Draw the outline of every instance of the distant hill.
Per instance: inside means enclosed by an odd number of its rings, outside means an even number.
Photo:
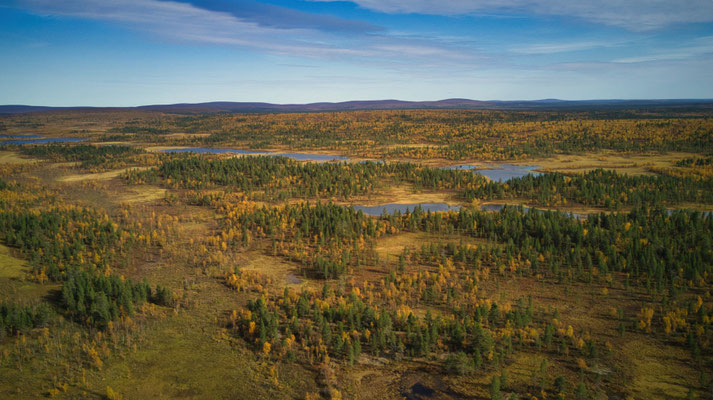
[[[412,109],[479,109],[502,110],[562,110],[646,108],[713,108],[713,99],[627,100],[578,100],[578,101],[550,99],[527,101],[483,101],[464,99],[448,99],[437,101],[424,101],[376,100],[370,101],[324,102],[305,104],[278,104],[255,102],[224,102],[186,103],[132,107],[55,107],[16,105],[0,105],[0,114],[12,114],[64,110],[111,110],[115,111],[124,110],[151,111],[184,114],[234,112],[251,113],[314,112],[333,111]]]

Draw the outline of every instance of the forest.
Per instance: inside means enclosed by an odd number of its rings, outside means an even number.
[[[708,110],[564,110],[560,111],[416,110],[256,114],[171,114],[131,111],[58,111],[0,117],[5,134],[86,139],[80,142],[0,145],[0,398],[233,398],[586,399],[619,398],[706,399],[713,393],[713,156],[713,117]],[[529,173],[497,181],[482,172],[523,166]],[[292,153],[343,156],[337,161],[302,160]],[[221,153],[219,149],[260,150],[261,154]],[[369,214],[363,206],[384,210]]]

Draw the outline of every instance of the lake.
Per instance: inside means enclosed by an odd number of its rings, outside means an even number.
[[[500,182],[504,182],[514,178],[518,178],[530,175],[537,176],[542,174],[533,170],[541,168],[540,166],[528,165],[517,165],[504,163],[502,164],[474,165],[460,165],[445,167],[446,169],[465,170],[472,170],[477,173],[484,176],[493,181]]]
[[[412,203],[410,204],[388,204],[373,206],[352,205],[355,211],[361,211],[367,215],[376,216],[381,216],[385,213],[392,214],[398,211],[401,213],[412,212],[416,207],[420,207],[423,212],[429,212],[459,211],[461,207],[459,206],[450,206],[444,203]]]

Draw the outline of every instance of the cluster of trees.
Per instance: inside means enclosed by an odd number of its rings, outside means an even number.
[[[80,322],[100,328],[105,328],[109,322],[117,319],[122,315],[133,316],[136,308],[148,301],[162,305],[170,305],[172,301],[170,290],[159,284],[153,292],[147,282],[134,283],[130,280],[124,279],[115,275],[105,275],[76,269],[71,271],[61,290],[63,303],[71,317]]]
[[[50,306],[46,303],[41,303],[34,305],[23,306],[13,302],[0,302],[0,338],[7,334],[11,335],[29,330],[34,328],[45,327],[51,319],[54,313]]]
[[[342,279],[334,287],[325,282],[322,292],[285,290],[282,296],[265,292],[243,310],[232,312],[228,325],[263,354],[322,363],[329,356],[351,364],[362,353],[399,359],[438,356],[447,370],[459,373],[498,368],[517,350],[553,352],[577,365],[577,358],[590,359],[606,356],[606,348],[586,331],[577,331],[563,322],[557,312],[549,314],[535,312],[531,299],[523,298],[513,303],[496,303],[481,293],[480,285],[493,275],[518,274],[544,279],[596,281],[610,286],[616,278],[626,287],[638,285],[663,299],[661,307],[643,309],[639,316],[626,318],[620,309],[617,314],[621,330],[659,330],[700,357],[711,349],[713,309],[700,300],[684,301],[691,287],[708,287],[713,276],[713,218],[699,212],[640,207],[628,213],[602,213],[581,221],[556,212],[526,213],[521,208],[507,207],[495,214],[464,208],[459,211],[397,213],[364,219],[351,209],[334,205],[302,205],[279,208],[249,208],[229,216],[228,230],[251,232],[268,240],[295,242],[299,235],[304,253],[314,254],[322,239],[358,237],[372,238],[400,232],[428,232],[488,239],[487,244],[471,244],[467,242],[424,243],[418,248],[406,248],[391,272],[375,283]],[[366,240],[365,246],[356,248],[344,242],[352,258],[373,253],[374,240]],[[230,278],[229,286],[243,291],[259,278],[239,279],[239,273]],[[361,256],[369,263],[377,262],[372,258]],[[265,252],[275,251],[266,245]]]
[[[38,211],[0,212],[0,238],[9,246],[19,248],[28,258],[36,278],[42,281],[48,278],[54,281],[62,280],[67,270],[73,266],[89,266],[103,270],[109,265],[109,260],[119,259],[121,243],[133,240],[131,234],[118,228],[108,217],[88,208],[68,207]]]
[[[233,246],[247,245],[253,238],[268,238],[273,242],[266,251],[312,266],[319,276],[330,278],[339,276],[350,268],[377,263],[378,255],[374,250],[374,240],[380,236],[406,231],[450,234],[457,233],[490,240],[501,245],[471,253],[462,251],[454,256],[464,260],[498,259],[496,267],[534,275],[543,274],[562,279],[577,279],[588,281],[617,272],[626,273],[631,284],[640,284],[661,291],[673,285],[709,280],[713,273],[713,217],[699,212],[687,211],[670,211],[660,208],[638,207],[627,213],[592,215],[583,222],[558,212],[524,212],[521,208],[505,207],[500,213],[490,213],[464,208],[457,212],[423,212],[419,207],[410,213],[393,213],[374,219],[346,207],[321,203],[292,205],[281,207],[245,207],[227,211],[223,233],[215,240],[217,246],[222,240]]]
[[[378,299],[398,286],[399,281],[390,281],[384,286],[363,291],[356,287],[347,294],[326,284],[321,292],[309,291],[295,292],[285,288],[283,296],[261,297],[249,303],[246,309],[234,313],[229,323],[239,334],[263,351],[266,347],[273,353],[293,359],[298,352],[306,361],[319,362],[326,356],[343,360],[351,364],[362,352],[375,356],[388,356],[393,358],[414,357],[429,357],[435,354],[453,354],[462,352],[468,355],[468,360],[477,368],[498,364],[513,352],[513,345],[534,346],[535,338],[546,336],[532,321],[532,308],[507,307],[502,311],[496,303],[489,304],[481,300],[476,306],[465,308],[453,307],[443,313],[430,311],[432,303],[421,301],[420,306],[428,309],[424,317],[417,317],[407,305],[396,306]],[[414,301],[405,291],[398,294],[404,302]]]
[[[304,203],[282,207],[249,207],[232,210],[224,220],[225,235],[221,235],[220,240],[231,246],[245,246],[253,239],[264,237],[273,239],[270,251],[309,266],[317,276],[325,278],[336,278],[345,272],[347,268],[373,262],[375,255],[367,243],[385,232],[385,224],[352,209],[330,203],[326,204],[319,203],[313,204]]]
[[[561,321],[558,313],[537,315],[531,298],[520,298],[514,303],[496,303],[479,294],[479,284],[488,278],[490,266],[472,266],[444,253],[446,247],[438,246],[445,264],[426,262],[416,271],[397,273],[393,271],[376,283],[352,284],[347,288],[340,283],[335,289],[326,282],[321,291],[297,291],[285,288],[283,295],[264,295],[249,303],[245,309],[231,313],[228,324],[259,351],[294,360],[299,353],[301,359],[319,363],[327,356],[352,364],[361,353],[398,359],[430,357],[445,358],[445,369],[462,374],[502,365],[515,351],[527,349],[545,352],[555,351],[563,356],[593,358],[601,356],[596,350],[601,347],[585,332],[578,332]]]
[[[253,196],[260,195],[259,200],[283,200],[289,198],[329,198],[336,197],[347,199],[354,196],[368,194],[376,188],[383,188],[400,183],[410,183],[415,190],[428,189],[442,189],[446,190],[467,188],[472,190],[486,184],[487,180],[481,176],[467,171],[435,168],[407,163],[377,163],[373,162],[353,163],[302,163],[283,157],[267,157],[263,156],[216,159],[194,156],[186,156],[166,160],[156,169],[141,171],[129,171],[125,178],[131,183],[156,183],[160,177],[171,186],[195,189],[209,188],[215,186],[229,186]]]
[[[692,158],[688,158],[680,160],[675,162],[675,165],[679,167],[688,167],[697,166],[699,167],[704,166],[708,166],[713,165],[713,157],[694,157]]]
[[[18,150],[23,154],[59,162],[78,162],[81,168],[92,170],[120,168],[138,162],[145,163],[156,157],[135,146],[121,145],[114,145],[98,146],[82,144],[77,145],[55,144],[46,145],[18,146]]]
[[[140,126],[133,124],[128,124],[120,128],[117,127],[109,129],[108,132],[112,133],[133,134],[137,134],[160,135],[170,133],[169,129],[164,128],[160,128],[148,126]]]
[[[141,171],[129,171],[125,177],[130,183],[150,182],[155,184],[161,179],[166,185],[199,190],[211,189],[217,186],[226,186],[246,194],[254,200],[280,201],[291,198],[336,198],[347,200],[354,196],[365,195],[381,188],[402,183],[411,185],[416,190],[450,190],[458,192],[460,197],[467,201],[491,199],[525,199],[546,206],[556,206],[575,203],[612,209],[645,205],[671,205],[687,202],[713,204],[713,177],[661,175],[645,176],[631,176],[611,170],[598,169],[579,174],[544,173],[537,176],[531,175],[512,179],[505,183],[489,181],[480,175],[470,171],[438,168],[398,162],[382,163],[302,163],[282,157],[248,157],[217,159],[188,155],[164,160],[158,168]]]
[[[182,158],[164,161],[157,170],[134,172],[127,175],[128,182],[143,181],[154,182],[158,175],[177,186],[195,189],[208,187],[213,185],[232,186],[244,192],[250,193],[257,190],[273,193],[275,198],[333,196],[347,197],[368,192],[373,188],[375,176],[379,173],[377,164],[372,163],[358,164],[331,164],[299,163],[284,157],[244,157],[225,159],[210,159],[203,157],[190,156]]]
[[[463,191],[463,197],[468,200],[484,199],[527,198],[549,207],[573,202],[612,209],[617,209],[622,206],[630,206],[675,204],[683,202],[692,202],[713,204],[713,179],[697,179],[664,175],[646,176],[631,176],[611,170],[597,169],[582,174],[566,175],[558,173],[547,173],[536,176],[530,175],[512,179],[505,183],[491,183]]]
[[[462,208],[459,212],[430,213],[417,209],[412,213],[386,215],[358,222],[360,213],[333,205],[301,205],[235,214],[231,229],[238,230],[242,228],[278,242],[278,238],[313,237],[296,243],[285,255],[299,253],[300,244],[306,261],[315,263],[318,258],[305,256],[314,253],[323,234],[342,239],[352,236],[376,238],[381,235],[405,231],[456,234],[488,239],[491,244],[478,246],[452,242],[441,245],[425,244],[415,251],[407,250],[399,257],[398,270],[384,279],[379,289],[367,285],[361,289],[371,304],[398,312],[399,307],[447,307],[455,315],[492,326],[494,321],[481,319],[489,313],[478,296],[477,282],[487,279],[491,271],[552,278],[562,281],[577,280],[590,283],[595,280],[609,284],[618,276],[626,287],[637,285],[672,301],[692,286],[705,287],[713,275],[713,218],[700,212],[686,211],[669,212],[665,209],[642,207],[625,214],[599,214],[582,221],[555,212],[525,213],[521,208],[507,207],[495,214]],[[347,310],[342,308],[335,320],[314,316],[310,331],[298,323],[303,316],[316,314],[313,309],[297,314],[296,324],[293,309],[281,307],[286,303],[305,310],[305,304],[325,310],[324,296],[307,293],[291,299],[264,299],[268,312],[255,305],[243,320],[240,333],[250,340],[267,338],[274,351],[286,345],[280,341],[292,334],[318,356],[320,339],[330,356],[350,358],[356,349],[405,355],[423,355],[423,345],[431,340],[421,325],[421,335],[409,335],[418,328],[399,325],[404,332],[385,330],[380,335],[377,320],[369,322],[369,333],[363,332],[359,344],[340,335],[352,331]],[[597,346],[590,338],[574,334],[554,320],[540,327],[540,334],[526,333],[532,318],[527,306],[509,309],[499,321],[509,320],[509,326],[525,330],[510,339],[530,338],[532,346],[555,344],[559,352],[579,349],[584,357],[594,356]],[[699,354],[709,348],[711,310],[699,307],[689,313],[699,322],[681,323],[675,314],[657,319],[673,325],[680,343],[686,343]],[[349,251],[353,267],[374,262],[373,241],[366,241],[364,247],[341,246]],[[458,336],[477,330],[463,321],[439,327],[439,331]],[[465,353],[471,366],[478,365],[478,353],[471,349],[452,346],[448,351]],[[439,272],[408,272],[411,265],[431,266]],[[350,306],[352,297],[345,296],[337,304]],[[281,221],[278,215],[284,210],[290,218]],[[382,322],[398,320],[393,314]],[[326,272],[321,275],[327,278],[333,277]]]

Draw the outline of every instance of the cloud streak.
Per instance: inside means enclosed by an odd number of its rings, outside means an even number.
[[[381,32],[385,28],[362,21],[348,19],[327,15],[308,13],[285,7],[248,0],[176,0],[205,10],[228,13],[240,19],[246,19],[257,23],[262,26],[285,29],[311,29],[329,32],[341,32],[355,34]]]
[[[461,15],[524,14],[547,15],[563,17],[572,17],[599,24],[621,27],[633,31],[643,31],[659,29],[670,25],[690,23],[703,23],[713,21],[713,1],[709,0],[542,0],[450,0],[446,1],[432,0],[350,0],[363,8],[385,13],[396,14],[412,13],[450,16]],[[330,2],[343,0],[312,0],[310,1]]]
[[[388,61],[412,62],[416,60],[427,61],[429,57],[436,55],[445,62],[452,60],[462,60],[468,52],[452,49],[447,45],[425,39],[413,40],[390,36],[380,28],[367,24],[355,25],[344,32],[333,32],[328,27],[340,18],[328,19],[318,17],[301,22],[284,23],[286,13],[268,22],[266,18],[251,20],[247,15],[239,18],[237,10],[228,11],[224,2],[213,6],[216,10],[206,9],[186,2],[155,0],[68,0],[60,2],[53,0],[20,0],[22,5],[36,14],[106,21],[175,41],[241,47],[274,54],[306,58],[335,59],[369,58],[371,62]]]

